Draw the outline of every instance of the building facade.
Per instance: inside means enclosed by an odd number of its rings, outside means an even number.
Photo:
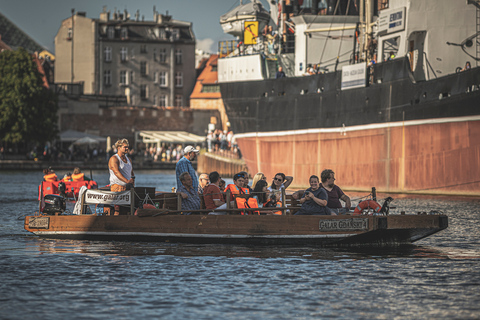
[[[77,83],[82,82],[85,94],[116,96],[126,96],[129,105],[136,106],[184,107],[190,104],[189,97],[195,83],[195,40],[191,23],[175,20],[171,16],[159,14],[154,10],[154,21],[146,21],[140,18],[138,10],[133,20],[126,10],[122,13],[115,11],[112,16],[104,9],[99,19],[88,18],[84,12],[72,12],[72,16],[63,20],[55,39],[56,60],[55,83]]]

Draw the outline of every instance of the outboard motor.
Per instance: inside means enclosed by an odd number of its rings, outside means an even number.
[[[65,200],[62,196],[49,194],[51,195],[46,195],[44,198],[45,206],[43,210],[43,213],[53,215],[56,213],[62,213],[64,212],[66,208],[66,204]]]

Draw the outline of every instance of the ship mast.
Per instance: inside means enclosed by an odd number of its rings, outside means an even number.
[[[373,21],[373,0],[361,0],[360,3],[360,31],[362,35],[360,38],[360,50],[361,48],[360,56],[360,60],[367,61],[371,60],[372,54],[369,49],[369,44],[373,39],[372,28],[374,24]]]

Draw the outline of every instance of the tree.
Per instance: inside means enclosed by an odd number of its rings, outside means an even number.
[[[43,143],[55,139],[58,134],[57,123],[57,117],[58,105],[55,93],[43,86],[43,79],[32,56],[25,49],[21,48],[15,51],[4,51],[0,53],[0,141],[8,143]]]

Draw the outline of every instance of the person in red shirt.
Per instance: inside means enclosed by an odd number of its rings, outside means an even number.
[[[218,172],[214,171],[209,174],[210,184],[206,186],[203,193],[205,205],[206,209],[212,210],[226,208],[225,198],[218,185],[221,178]],[[225,214],[227,213],[221,212],[211,212],[208,214]]]

